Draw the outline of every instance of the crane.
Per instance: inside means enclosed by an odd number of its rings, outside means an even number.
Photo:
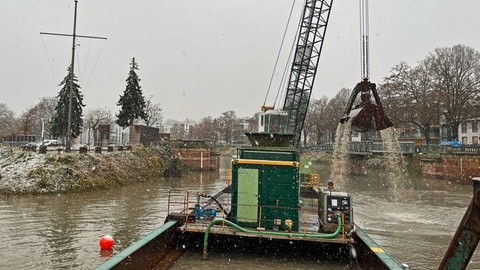
[[[298,147],[308,108],[311,94],[313,87],[327,27],[333,0],[306,0],[303,10],[302,17],[297,37],[294,55],[289,74],[289,76],[283,108],[279,111],[271,107],[263,106],[260,114],[259,127],[259,133],[267,134],[263,138],[274,138],[273,145],[282,140],[280,135],[284,135],[292,137],[292,143],[294,147]],[[252,144],[259,141],[258,137],[252,140],[247,133]]]
[[[310,98],[315,79],[320,56],[323,47],[323,43],[331,9],[332,1],[320,0],[307,0],[304,7],[303,18],[297,41],[294,60],[292,63],[283,110],[288,113],[286,131],[295,134],[294,146],[298,146],[301,134],[306,116]]]
[[[362,81],[357,84],[353,90],[345,108],[344,114],[340,120],[340,123],[351,122],[352,131],[363,132],[378,130],[382,130],[393,126],[393,124],[389,117],[385,115],[383,107],[375,85],[369,81],[370,72],[369,59],[369,25],[368,4],[368,0],[360,0],[360,39],[362,56],[361,57],[361,73]],[[356,98],[361,92],[361,103],[352,110]],[[370,101],[372,93],[374,97],[375,103]]]

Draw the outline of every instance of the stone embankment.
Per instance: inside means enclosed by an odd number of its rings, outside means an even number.
[[[181,174],[180,164],[178,160],[174,158],[169,149],[165,147],[150,147],[134,146],[132,150],[96,153],[90,152],[82,154],[76,152],[66,153],[50,152],[43,154],[31,151],[23,151],[18,148],[12,148],[0,147],[0,193],[7,194],[25,194],[87,191],[94,189],[101,189],[128,184],[137,181],[145,181],[151,179],[158,179],[165,176]]]
[[[431,177],[439,178],[462,183],[469,184],[474,177],[480,176],[480,155],[477,153],[458,153],[446,152],[448,153],[443,153],[436,156],[430,156],[426,155],[421,158],[422,170],[423,175]]]

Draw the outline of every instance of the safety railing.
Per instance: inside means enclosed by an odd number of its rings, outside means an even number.
[[[458,146],[444,145],[432,144],[430,145],[425,145],[417,146],[416,148],[416,152],[419,153],[444,153],[465,154],[480,154],[480,145],[464,145]]]
[[[310,188],[314,188],[318,189],[320,186],[320,175],[318,174],[307,174],[306,176],[305,174],[306,180],[306,186]]]
[[[387,153],[392,151],[386,148],[386,144],[382,142],[349,142],[348,147],[347,145],[347,150],[349,154],[359,154],[363,155],[371,153]],[[399,142],[400,151],[404,154],[413,154],[417,153],[416,146],[414,142]],[[328,143],[308,148],[312,150],[332,152],[334,151],[334,143]]]
[[[188,220],[189,210],[190,209],[189,204],[190,206],[189,197],[189,191],[185,189],[179,189],[173,188],[175,189],[170,189],[168,194],[167,211],[167,212],[169,216],[172,212],[176,212],[184,215],[186,221]]]

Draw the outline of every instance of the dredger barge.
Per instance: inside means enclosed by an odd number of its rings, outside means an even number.
[[[95,269],[169,269],[186,252],[194,252],[203,253],[203,259],[220,254],[232,254],[251,253],[259,255],[270,254],[281,257],[311,256],[320,261],[329,261],[342,264],[351,269],[408,269],[408,265],[400,263],[390,255],[354,222],[354,207],[350,194],[336,190],[330,182],[326,187],[319,185],[317,174],[300,174],[300,164],[296,151],[278,148],[258,148],[253,147],[240,149],[239,158],[232,160],[232,183],[213,196],[205,194],[189,194],[188,190],[172,189],[169,194],[169,214],[164,224],[100,265]],[[438,269],[465,269],[480,239],[480,178],[474,178],[474,197]]]
[[[399,263],[362,230],[354,221],[355,214],[353,200],[349,193],[336,190],[333,183],[320,185],[319,176],[311,173],[305,173],[297,150],[305,119],[330,12],[332,0],[306,0],[299,26],[297,40],[282,110],[277,111],[273,107],[263,106],[259,118],[258,133],[247,134],[252,146],[238,149],[238,158],[232,159],[232,182],[217,194],[191,194],[186,190],[171,190],[169,196],[168,215],[163,225],[100,265],[95,269],[168,269],[186,252],[202,252],[204,260],[216,254],[230,253],[234,255],[239,253],[268,254],[290,258],[300,255],[343,264],[351,269],[408,269],[408,265]],[[352,130],[360,132],[380,130],[392,127],[393,123],[385,114],[375,85],[368,80],[368,61],[362,61],[362,81],[354,87],[340,123],[351,125]],[[480,238],[480,179],[476,179],[474,187],[474,198],[439,269],[465,269]],[[368,60],[368,35],[362,35],[364,58]],[[359,94],[362,102],[354,107],[354,102]]]
[[[246,147],[238,150],[238,158],[232,160],[232,182],[218,193],[211,196],[206,194],[190,194],[187,190],[173,189],[169,192],[168,213],[165,224],[96,268],[99,269],[168,269],[185,252],[201,252],[207,261],[210,254],[248,252],[260,254],[275,254],[279,256],[291,256],[297,254],[312,256],[320,260],[339,262],[354,269],[405,269],[409,267],[399,263],[371,239],[354,221],[354,209],[351,194],[336,190],[331,182],[325,186],[320,184],[320,176],[310,173],[302,173],[305,164],[300,164],[300,158],[296,150],[286,147]],[[258,137],[254,140],[262,140]]]

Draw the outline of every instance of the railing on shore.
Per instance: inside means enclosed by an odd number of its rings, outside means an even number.
[[[358,154],[365,155],[371,153],[387,153],[388,151],[384,143],[382,142],[350,142],[347,148],[348,149],[348,153],[353,154]],[[403,154],[415,154],[416,150],[415,143],[413,142],[399,142],[400,148]],[[310,148],[310,149],[322,151],[332,152],[334,147],[334,143],[326,143],[316,146]]]
[[[417,152],[420,153],[449,153],[468,154],[468,153],[475,154],[480,154],[480,145],[463,145],[459,146],[443,145],[420,145],[422,146],[417,146]]]
[[[129,151],[133,149],[131,145],[124,146],[120,145],[118,146],[110,146],[106,147],[92,146],[72,146],[71,152],[77,152],[83,154],[90,152],[100,153],[104,152],[125,151]],[[61,153],[65,152],[65,146],[21,146],[21,149],[24,151],[38,152],[42,154],[49,152],[54,152]]]
[[[468,145],[456,146],[432,144],[430,145],[422,145],[418,146],[413,142],[399,142],[400,149],[403,154],[411,154],[409,155],[424,153],[442,153],[465,154],[480,154],[480,145]],[[387,153],[386,145],[382,142],[350,142],[347,148],[350,154],[366,155],[372,153]],[[326,143],[311,147],[309,149],[320,151],[333,152],[334,144],[332,143]]]

